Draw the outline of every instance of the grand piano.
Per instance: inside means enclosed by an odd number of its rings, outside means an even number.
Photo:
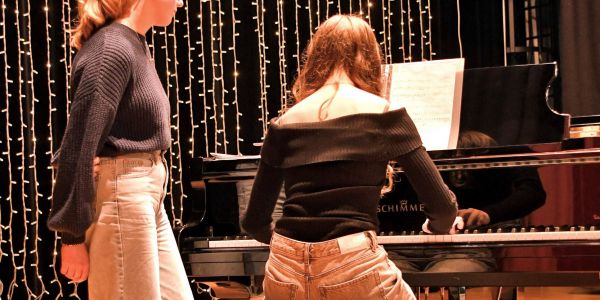
[[[577,130],[598,128],[595,118],[582,118],[583,122],[554,110],[552,86],[557,74],[557,63],[473,69],[464,71],[460,133],[466,139],[455,149],[429,152],[447,184],[455,193],[462,208],[478,206],[477,199],[489,200],[495,198],[511,197],[511,193],[522,193],[508,206],[496,205],[490,225],[470,227],[455,235],[427,235],[419,230],[425,217],[417,198],[400,169],[396,168],[394,190],[381,199],[378,216],[380,223],[379,242],[390,251],[436,247],[447,249],[489,248],[497,263],[495,270],[484,274],[457,271],[449,273],[404,273],[405,281],[414,286],[600,286],[600,201],[600,183],[600,138],[571,134]],[[190,221],[197,225],[183,237],[182,253],[188,276],[200,278],[262,275],[269,247],[250,239],[238,227],[239,216],[246,204],[259,156],[237,156],[224,158],[196,158],[191,165],[191,185],[196,194],[196,217]],[[533,198],[532,203],[525,203],[527,197]],[[282,212],[275,210],[274,219]]]

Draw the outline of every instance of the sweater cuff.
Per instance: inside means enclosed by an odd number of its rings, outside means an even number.
[[[72,245],[81,244],[85,242],[85,235],[79,236],[75,236],[65,232],[61,232],[60,234],[61,238],[61,244],[66,245]]]

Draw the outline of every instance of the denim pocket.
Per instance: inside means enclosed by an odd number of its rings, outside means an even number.
[[[117,175],[121,178],[138,178],[148,176],[152,171],[154,163],[151,159],[141,158],[127,158],[122,160],[120,169]]]
[[[278,281],[267,275],[265,278],[263,286],[265,294],[265,300],[269,300],[270,299],[274,300],[285,299],[289,299],[291,300],[295,299],[296,293],[298,286],[295,284]]]
[[[326,300],[339,300],[356,299],[356,297],[360,297],[362,299],[386,299],[383,288],[381,286],[379,276],[375,270],[364,275],[354,278],[351,280],[332,285],[324,285],[319,287],[321,299]]]

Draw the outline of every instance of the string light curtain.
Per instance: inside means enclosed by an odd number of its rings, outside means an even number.
[[[263,140],[271,118],[281,113],[291,102],[291,86],[302,61],[301,52],[319,24],[329,16],[340,13],[350,13],[363,16],[374,28],[387,63],[435,59],[431,43],[431,16],[430,0],[333,0],[186,0],[186,7],[179,10],[174,23],[166,28],[153,28],[148,34],[147,39],[155,64],[171,103],[171,124],[172,142],[166,157],[170,167],[170,181],[166,204],[173,227],[183,226],[187,216],[185,208],[193,198],[189,196],[189,168],[192,158],[207,157],[214,153],[225,153],[234,155],[257,154],[260,148],[253,144]],[[70,69],[75,53],[68,45],[77,10],[77,0],[0,0],[0,71],[0,133],[0,299],[85,297],[85,288],[66,281],[59,273],[58,258],[59,237],[45,228],[55,171],[50,165],[51,157],[57,150],[68,119],[71,102]]]

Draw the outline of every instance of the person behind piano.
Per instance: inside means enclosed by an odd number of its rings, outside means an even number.
[[[89,299],[194,299],[163,203],[168,174],[163,154],[170,145],[170,103],[155,69],[145,38],[146,32],[153,26],[169,26],[178,7],[183,6],[183,0],[78,0],[79,23],[73,32],[72,47],[79,49],[72,64],[73,86],[73,101],[67,126],[60,148],[53,160],[58,169],[53,191],[52,206],[47,226],[61,235],[60,259],[60,272],[74,282],[88,281]]]
[[[488,169],[449,172],[443,175],[451,190],[456,194],[460,209],[459,214],[464,220],[466,228],[475,228],[481,226],[503,224],[501,226],[520,225],[519,220],[545,204],[546,195],[535,167],[522,167],[520,168]],[[496,146],[496,141],[484,133],[476,131],[466,131],[460,135],[458,143],[460,148],[486,148]]]
[[[386,169],[390,160],[396,161],[402,166],[426,207],[428,222],[427,229],[438,234],[455,233],[459,220],[455,198],[442,179],[423,146],[415,126],[404,108],[388,111],[389,102],[380,96],[382,85],[380,49],[371,27],[358,16],[336,15],[323,22],[317,30],[304,53],[303,65],[293,86],[293,93],[296,104],[271,123],[261,150],[261,158],[246,211],[241,218],[240,227],[257,241],[270,244],[270,255],[265,268],[264,291],[266,299],[354,299],[358,294],[363,299],[415,299],[410,287],[402,280],[401,272],[387,257],[386,251],[377,242],[376,233],[378,229],[377,206],[382,190],[386,184]],[[274,225],[271,215],[283,183],[286,196],[281,217]]]
[[[488,227],[492,227],[496,230],[503,227],[517,227],[522,225],[520,219],[531,213],[545,203],[546,195],[536,169],[531,167],[470,170],[461,170],[442,173],[442,177],[456,196],[459,207],[458,213],[464,220],[465,228],[484,230]],[[491,250],[487,248],[429,248],[417,250],[390,250],[390,258],[404,272],[488,272],[493,271],[497,268],[494,256]],[[469,149],[482,148],[481,151],[497,145],[496,141],[491,137],[481,132],[475,131],[465,131],[459,135],[458,149]],[[450,299],[458,299],[457,290],[450,288]]]

